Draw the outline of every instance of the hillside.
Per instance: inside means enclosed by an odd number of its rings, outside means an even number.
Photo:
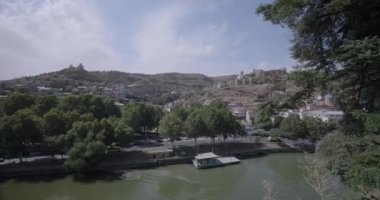
[[[71,66],[62,70],[43,74],[4,81],[0,81],[0,95],[6,95],[14,91],[28,92],[33,94],[52,95],[61,96],[69,94],[89,93],[89,94],[106,96],[121,101],[131,99],[148,101],[159,104],[163,104],[196,95],[206,96],[212,99],[223,99],[227,101],[240,101],[251,107],[256,107],[257,102],[262,102],[269,98],[281,98],[289,94],[289,90],[291,85],[287,85],[286,77],[287,73],[285,69],[271,70],[267,71],[261,70],[255,70],[247,74],[231,75],[211,77],[201,74],[167,73],[157,74],[152,75],[136,73],[129,73],[117,71],[87,71],[81,64],[76,67]]]
[[[1,81],[1,86],[0,90],[3,95],[13,91],[25,91],[33,93],[88,93],[102,95],[122,99],[125,97],[130,98],[143,99],[157,102],[170,100],[172,98],[178,98],[179,94],[193,93],[213,85],[215,80],[204,75],[200,74],[165,73],[152,75],[114,71],[86,71],[80,64],[77,68],[72,66],[55,72],[46,73],[35,76],[24,77],[16,79]]]

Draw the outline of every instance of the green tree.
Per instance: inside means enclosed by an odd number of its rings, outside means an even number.
[[[9,155],[15,156],[19,156],[21,162],[22,161],[21,157],[23,154],[25,144],[30,144],[36,142],[40,142],[42,137],[41,130],[41,119],[33,113],[31,109],[27,108],[19,110],[11,116],[6,116],[2,118],[2,133],[6,135],[4,136],[7,148]]]
[[[55,108],[53,109],[52,109],[43,116],[43,133],[48,136],[61,135],[66,134],[66,133],[70,128],[71,124],[67,124],[67,120],[66,113],[59,109]]]
[[[203,116],[208,131],[206,132],[206,136],[210,137],[212,140],[215,145],[215,137],[223,132],[224,132],[225,119],[223,115],[216,109],[211,107],[206,107],[204,111]]]
[[[205,136],[207,132],[208,131],[207,126],[203,117],[203,109],[199,108],[192,111],[187,118],[185,122],[186,135],[189,137],[194,139],[194,141],[196,149],[196,153],[198,153],[198,149],[197,138],[201,136]]]
[[[100,129],[98,123],[100,122],[93,120],[95,121],[78,121],[73,124],[71,129],[67,132],[66,137],[67,141],[72,145],[77,142],[86,141],[98,140],[102,140],[103,139],[103,135],[99,134],[101,130]]]
[[[112,116],[120,116],[120,111],[118,107],[116,106],[112,100],[106,98],[95,96],[93,96],[90,101],[90,103],[89,110],[86,112],[89,112],[93,114],[95,118],[99,119],[106,118]]]
[[[317,148],[317,152],[325,158],[327,159],[328,168],[335,174],[341,175],[346,184],[347,183],[351,188],[362,191],[366,195],[376,191],[376,186],[380,177],[379,162],[379,145],[380,141],[378,136],[373,135],[369,135],[362,137],[361,136],[349,135],[339,132],[326,135],[320,142]]]
[[[150,130],[158,126],[163,113],[160,107],[154,106],[149,104],[134,102],[130,103],[128,103],[125,107],[123,111],[122,117],[124,122],[136,132],[141,131],[144,133],[148,130]]]
[[[85,173],[94,168],[105,153],[105,146],[102,142],[98,141],[85,141],[83,142],[76,142],[69,152],[69,157],[65,162],[64,164],[66,168],[69,172],[76,173],[81,173],[81,174]]]
[[[59,101],[59,103],[58,107],[64,111],[66,112],[69,111],[76,111],[80,114],[91,113],[94,117],[98,119],[105,118],[112,116],[120,116],[120,111],[119,109],[111,100],[101,97],[89,95],[71,95],[66,97],[65,97]]]
[[[113,117],[108,119],[109,121],[109,123],[111,123],[114,129],[115,141],[121,145],[125,146],[129,144],[129,143],[133,141],[133,129],[124,123],[123,122],[120,118]]]
[[[65,112],[56,108],[53,108],[43,116],[42,127],[42,131],[45,143],[47,144],[47,146],[51,152],[51,153],[55,153],[64,154],[68,148],[65,138],[65,136],[67,132],[71,127],[72,123],[70,123],[70,119],[68,119],[68,117]]]
[[[272,119],[273,119],[277,116],[278,108],[278,102],[272,101],[268,101],[260,107],[256,117],[255,119],[255,123],[260,127],[267,129],[271,127],[272,127],[273,124]]]
[[[290,134],[291,137],[296,138],[300,138],[304,139],[306,138],[308,134],[306,126],[304,121],[303,121],[297,116],[291,115],[283,120],[280,127],[282,131],[283,131]]]
[[[142,131],[143,127],[145,127],[145,104],[142,103],[132,102],[126,105],[122,113],[122,117],[124,122],[125,123],[132,128],[135,132]]]
[[[56,107],[58,103],[58,101],[56,97],[52,96],[38,96],[35,98],[35,102],[32,108],[37,115],[41,116],[48,112],[51,109]]]
[[[240,134],[241,130],[243,129],[241,124],[239,123],[238,122],[232,114],[227,108],[222,108],[218,110],[218,111],[223,118],[224,122],[222,126],[221,135],[222,135],[225,148],[225,153],[227,153],[227,150],[228,146],[227,141],[226,141],[229,135],[235,135]]]
[[[189,112],[180,106],[177,105],[176,107],[175,105],[171,112],[176,113],[176,114],[180,119],[184,121],[186,120],[189,113]]]
[[[173,145],[176,138],[183,132],[184,128],[184,123],[179,116],[176,115],[176,113],[168,113],[168,114],[164,116],[161,120],[159,124],[159,129],[160,133],[164,136],[169,137],[172,144]]]
[[[281,129],[277,128],[272,128],[274,129],[270,129],[269,134],[270,136],[276,138],[281,136]]]
[[[322,139],[327,133],[331,132],[334,128],[333,124],[332,123],[324,122],[318,118],[310,117],[305,117],[304,122],[307,130],[308,136],[312,141],[316,141]]]
[[[106,131],[113,131],[106,128],[105,122],[95,120],[86,122],[79,121],[74,123],[72,129],[70,129],[66,137],[66,139],[72,146],[69,152],[69,158],[65,161],[65,165],[66,169],[70,172],[77,173],[84,173],[94,168],[99,161],[105,153],[106,147],[104,143],[108,139],[107,137],[109,133]]]
[[[293,33],[293,37],[292,41],[293,45],[291,49],[293,57],[298,60],[300,64],[299,68],[313,73],[317,72],[321,74],[324,81],[318,81],[321,88],[331,87],[336,92],[338,100],[342,108],[349,110],[356,108],[365,108],[371,112],[375,109],[376,102],[379,97],[377,88],[380,80],[376,78],[379,74],[379,70],[378,65],[380,57],[380,38],[380,30],[377,25],[380,21],[380,2],[369,0],[355,0],[349,1],[335,0],[329,1],[317,0],[313,1],[281,0],[277,0],[272,3],[263,5],[257,9],[257,13],[262,14],[264,19],[291,29]]]
[[[364,176],[366,171],[370,171],[379,165],[371,159],[365,164],[357,164],[356,157],[367,151],[370,145],[365,145],[368,137],[376,137],[378,133],[372,120],[367,123],[368,116],[378,114],[380,109],[379,105],[380,67],[380,29],[378,25],[380,21],[380,2],[369,0],[353,0],[349,1],[339,0],[331,0],[327,1],[321,0],[308,1],[288,0],[276,0],[271,3],[263,5],[257,8],[257,13],[262,14],[266,20],[290,29],[293,33],[292,46],[291,50],[293,58],[300,62],[296,69],[298,84],[303,89],[291,98],[287,106],[295,106],[312,95],[314,91],[329,91],[334,94],[335,98],[341,109],[345,110],[345,115],[341,125],[340,133],[325,135],[317,151],[327,158],[329,166],[333,169],[337,169],[345,182],[349,183]],[[354,166],[357,171],[346,177],[347,169]],[[345,155],[336,159],[336,154],[330,152],[341,152],[337,155]],[[378,187],[372,183],[371,188]],[[336,143],[345,143],[341,145]]]
[[[3,110],[5,114],[10,115],[14,114],[17,111],[21,109],[27,108],[33,105],[34,101],[34,99],[32,96],[27,94],[15,93],[5,98],[2,102],[2,110]]]
[[[222,135],[224,142],[225,142],[228,137],[228,135],[236,135],[241,130],[241,126],[232,114],[227,108],[222,108],[217,110],[222,117],[223,117],[223,121],[224,121],[221,128],[222,128],[220,134],[222,134]]]
[[[148,122],[147,127],[148,129],[152,129],[158,127],[159,125],[160,120],[163,118],[164,114],[162,108],[159,106],[152,105],[148,105],[147,107],[146,116]],[[178,115],[177,117],[179,117]]]
[[[368,115],[365,120],[365,130],[366,132],[379,135],[380,131],[380,113],[371,113],[373,114],[368,114]]]
[[[333,175],[327,168],[327,162],[315,155],[305,155],[303,159],[300,160],[302,165],[300,167],[303,173],[304,178],[317,193],[321,200],[325,200],[344,199],[341,191],[340,193],[338,189],[339,185],[339,177]]]

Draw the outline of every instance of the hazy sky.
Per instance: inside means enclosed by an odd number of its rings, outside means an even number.
[[[287,30],[263,21],[261,17],[255,14],[256,6],[269,1],[262,0],[129,0],[52,0],[48,1],[38,0],[0,0],[0,80],[58,70],[72,64],[77,65],[81,61],[87,70],[118,70],[128,72],[155,73],[170,72],[179,72],[202,73],[210,75],[235,74],[242,70],[248,72],[255,68],[269,68],[290,67],[295,63],[289,56],[290,39],[291,33]]]

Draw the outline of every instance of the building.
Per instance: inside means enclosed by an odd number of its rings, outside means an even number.
[[[170,102],[164,105],[164,110],[168,112],[171,112],[174,106],[173,102]]]
[[[245,119],[246,117],[246,109],[242,107],[237,107],[232,109],[232,113],[236,118],[241,119]]]
[[[257,84],[261,84],[265,82],[265,77],[264,70],[258,69],[254,69],[252,72],[252,73],[254,76]]]
[[[290,110],[285,110],[280,112],[279,115],[281,117],[287,118],[288,117],[292,115],[298,115],[298,113],[294,111],[289,109]]]
[[[247,125],[252,125],[252,123],[254,120],[254,112],[252,111],[246,110],[245,120]]]
[[[174,155],[173,152],[173,150],[169,149],[159,149],[155,150],[149,150],[145,152],[148,154],[149,158],[154,159],[170,158],[171,157]]]
[[[324,122],[337,122],[342,119],[344,114],[343,111],[322,110],[315,110],[305,111],[301,110],[299,113],[300,119],[302,120],[306,117],[312,117],[321,119]]]

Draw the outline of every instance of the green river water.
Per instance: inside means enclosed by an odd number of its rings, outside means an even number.
[[[36,178],[19,180],[15,179],[0,182],[0,200],[101,200],[119,200],[134,199],[138,200],[159,199],[175,199],[182,200],[186,199],[209,200],[218,200],[229,199],[233,200],[248,199],[262,199],[263,193],[261,185],[262,180],[276,181],[274,188],[277,193],[277,199],[284,200],[307,199],[318,199],[317,195],[310,186],[306,183],[298,166],[298,160],[303,154],[292,153],[284,153],[280,154],[272,154],[260,157],[243,160],[240,164],[218,168],[202,170],[197,169],[189,164],[167,166],[151,169],[130,171],[123,173],[119,176],[101,176],[88,180],[77,181],[71,176],[40,179]]]

